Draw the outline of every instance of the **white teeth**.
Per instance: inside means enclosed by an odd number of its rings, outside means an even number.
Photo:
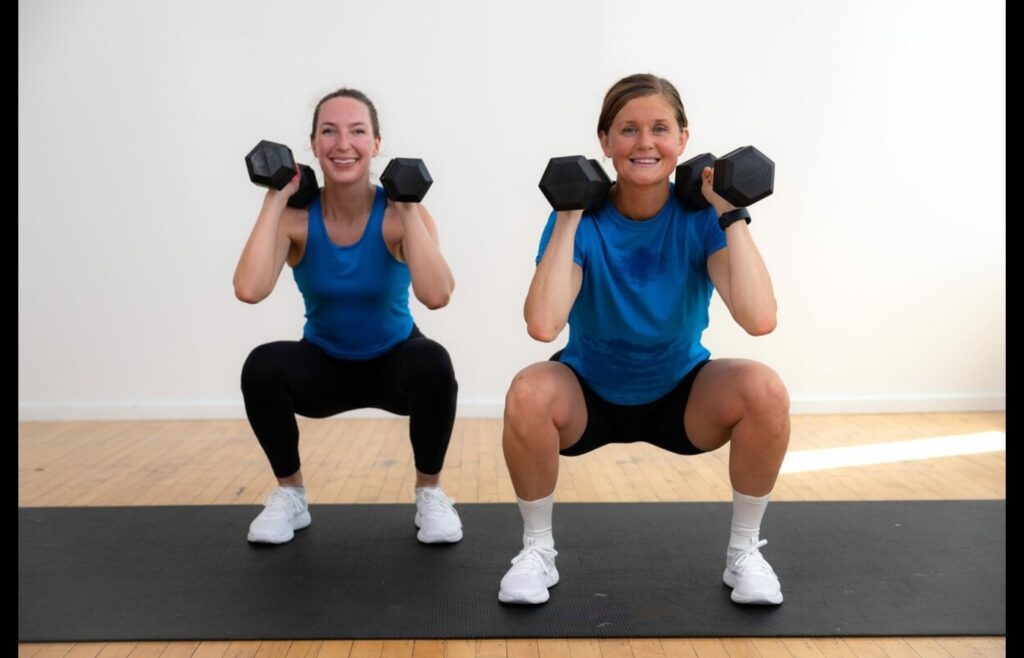
[[[342,166],[354,164],[356,160],[354,159],[347,159],[343,160],[335,159],[331,161],[333,161],[336,165]]]
[[[654,164],[658,162],[658,159],[646,158],[639,158],[632,161],[638,164]]]

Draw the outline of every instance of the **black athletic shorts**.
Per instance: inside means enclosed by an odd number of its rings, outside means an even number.
[[[636,405],[622,405],[609,402],[593,391],[572,367],[565,364],[572,370],[580,384],[585,401],[588,418],[586,427],[579,441],[559,453],[568,456],[582,455],[609,443],[631,443],[644,441],[678,454],[689,455],[701,454],[705,451],[694,446],[687,436],[684,423],[685,410],[693,383],[698,373],[711,359],[697,364],[669,393],[652,402]],[[551,356],[550,361],[559,361],[563,349]]]

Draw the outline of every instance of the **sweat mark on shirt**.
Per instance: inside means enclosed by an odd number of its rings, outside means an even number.
[[[646,248],[641,247],[633,251],[628,257],[626,261],[626,270],[628,274],[637,284],[642,285],[647,283],[652,278],[654,261],[652,252]]]

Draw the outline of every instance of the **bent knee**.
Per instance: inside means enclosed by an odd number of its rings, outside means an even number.
[[[255,347],[248,355],[243,365],[241,373],[241,386],[243,391],[250,390],[254,387],[263,386],[280,378],[281,369],[280,364],[287,359],[278,343],[267,343]]]
[[[426,338],[410,340],[409,348],[409,361],[416,376],[422,380],[434,382],[454,383],[455,378],[453,365],[449,353],[440,343]]]
[[[532,366],[517,373],[511,383],[505,399],[505,417],[512,420],[519,419],[545,417],[550,416],[552,407],[557,397],[557,386],[552,377],[545,370]]]
[[[769,416],[788,417],[790,408],[790,400],[787,388],[777,373],[770,368],[758,363],[748,374],[746,378],[744,395],[750,408],[760,415]]]

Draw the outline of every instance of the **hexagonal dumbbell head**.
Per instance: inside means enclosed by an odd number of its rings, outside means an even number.
[[[753,146],[745,146],[737,149],[721,157],[715,162],[713,187],[717,193],[737,207],[748,206],[763,198],[772,194],[774,181],[774,162]]]
[[[610,180],[599,165],[595,167],[597,161],[589,161],[582,155],[551,158],[542,176],[539,186],[545,197],[556,211],[580,209],[585,210],[592,210],[600,207],[611,185]]]
[[[287,185],[296,172],[296,166],[295,161],[289,148],[283,144],[262,140],[246,155],[245,160],[251,181],[256,184],[280,190]]]
[[[394,158],[389,163],[379,179],[389,198],[394,201],[405,202],[420,202],[430,187],[433,181],[422,159],[408,158]]]
[[[701,192],[702,180],[702,174],[704,167],[715,167],[716,157],[710,153],[703,153],[677,166],[675,176],[675,195],[688,207],[692,209],[702,209],[711,206]]]

